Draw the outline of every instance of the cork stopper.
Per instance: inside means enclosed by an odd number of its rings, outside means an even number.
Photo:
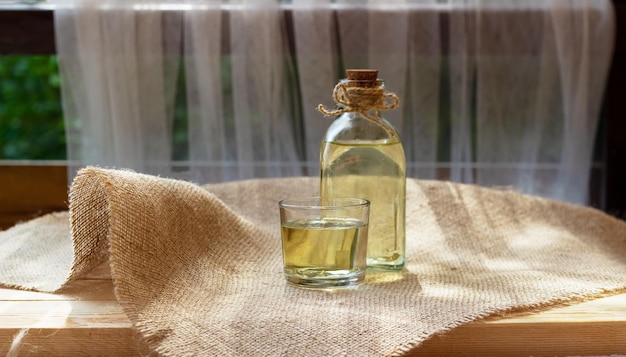
[[[371,81],[376,81],[378,74],[378,70],[368,69],[346,69],[346,75],[348,80]]]
[[[350,87],[356,87],[367,88],[376,87],[377,85],[378,70],[368,69],[346,69],[347,85]]]

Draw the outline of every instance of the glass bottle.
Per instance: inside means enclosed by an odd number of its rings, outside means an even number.
[[[370,201],[370,219],[368,236],[367,265],[369,270],[395,271],[403,268],[405,261],[405,208],[406,164],[404,150],[396,129],[385,119],[381,117],[380,110],[394,109],[400,101],[394,93],[385,93],[383,81],[377,78],[378,70],[347,70],[347,78],[339,82],[334,92],[335,99],[339,106],[339,110],[327,111],[321,105],[319,110],[326,115],[340,114],[328,129],[322,142],[320,155],[321,181],[320,193],[324,197],[355,197],[364,198]],[[388,104],[389,98],[393,99],[394,103]]]

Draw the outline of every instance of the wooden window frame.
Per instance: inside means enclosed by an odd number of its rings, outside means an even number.
[[[605,120],[600,129],[605,138],[603,150],[605,169],[603,175],[598,175],[596,170],[592,170],[591,187],[595,199],[591,204],[619,218],[626,219],[626,166],[623,161],[626,156],[626,141],[619,136],[626,133],[626,121],[622,120],[626,106],[622,102],[626,97],[626,1],[613,0],[616,17],[616,36],[615,47],[606,90],[603,114]],[[67,209],[67,168],[62,164],[53,164],[33,165],[4,162],[0,164],[0,230],[22,221],[50,212]],[[5,9],[0,8],[0,55],[48,55],[56,53],[54,30],[54,15],[51,9],[27,8]]]

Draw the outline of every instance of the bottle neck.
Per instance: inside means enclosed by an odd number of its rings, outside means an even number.
[[[376,110],[384,107],[384,86],[381,80],[372,81],[352,80],[342,80],[339,84],[335,91],[334,96],[339,104],[346,109],[359,112],[368,112],[372,110]]]
[[[349,115],[351,119],[352,118],[360,118],[364,119],[368,118],[377,120],[378,121],[382,120],[381,112],[378,110],[374,109],[370,109],[362,112],[347,112],[346,115]]]

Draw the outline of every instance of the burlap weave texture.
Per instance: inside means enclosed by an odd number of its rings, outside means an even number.
[[[88,168],[81,171],[70,190],[70,212],[46,216],[0,233],[0,282],[13,287],[53,291],[108,259],[119,302],[152,349],[164,355],[365,356],[401,355],[432,335],[501,311],[535,309],[626,288],[626,224],[593,209],[505,191],[452,183],[409,179],[407,183],[407,267],[400,277],[369,275],[368,283],[356,289],[330,292],[303,290],[287,286],[283,278],[277,201],[282,198],[317,194],[317,178],[260,179],[204,186],[125,171]]]

